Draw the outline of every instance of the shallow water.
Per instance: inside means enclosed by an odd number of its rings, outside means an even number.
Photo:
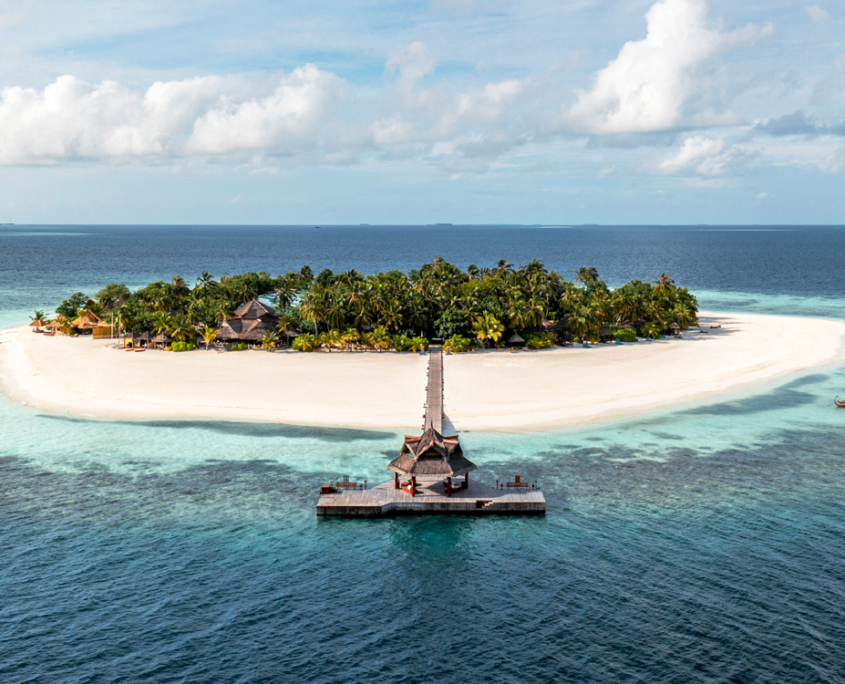
[[[316,520],[313,509],[317,484],[341,473],[380,482],[402,438],[393,432],[196,421],[118,422],[54,416],[0,399],[0,682],[629,682],[836,682],[845,680],[845,505],[842,498],[845,411],[833,408],[831,398],[845,389],[845,364],[821,369],[720,401],[560,432],[516,434],[465,433],[461,440],[488,480],[518,473],[542,485],[549,507],[546,518],[404,519],[373,521]],[[712,282],[701,285],[736,310],[838,316],[845,310],[833,291],[815,299],[787,289],[733,293]],[[61,287],[39,275],[19,280],[0,315],[18,322],[15,303],[55,294]],[[95,273],[86,273],[72,289],[100,286]],[[612,262],[620,243],[608,236],[605,260]]]

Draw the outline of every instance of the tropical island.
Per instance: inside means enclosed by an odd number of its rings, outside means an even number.
[[[504,261],[492,268],[461,270],[438,259],[406,274],[396,271],[365,276],[353,271],[312,273],[309,268],[279,276],[251,273],[217,279],[204,272],[192,288],[180,277],[150,284],[134,291],[120,284],[109,285],[90,297],[79,292],[60,304],[52,321],[39,310],[32,325],[0,332],[0,381],[10,399],[44,411],[99,418],[244,420],[318,426],[420,430],[428,357],[417,352],[439,338],[448,352],[443,361],[446,421],[460,431],[554,429],[712,399],[845,359],[845,323],[833,320],[699,311],[695,297],[664,273],[649,283],[634,280],[612,290],[592,268],[579,269],[569,281],[536,261],[518,269]],[[122,349],[193,349],[193,353],[122,353]],[[212,353],[217,350],[266,349],[274,353]]]
[[[365,276],[354,270],[338,273],[325,269],[315,276],[310,267],[274,277],[262,272],[223,277],[219,281],[205,271],[190,288],[181,276],[149,284],[133,292],[123,284],[110,284],[91,297],[77,292],[57,307],[57,317],[48,321],[43,311],[35,312],[33,324],[68,334],[93,332],[100,337],[127,333],[130,342],[182,351],[214,343],[236,349],[255,345],[270,350],[289,345],[298,351],[349,349],[420,351],[433,339],[442,340],[445,349],[461,353],[477,347],[504,347],[507,341],[533,349],[549,348],[556,344],[608,341],[634,342],[639,338],[653,339],[697,325],[697,303],[695,297],[664,273],[652,284],[634,280],[612,291],[593,268],[580,268],[571,282],[536,260],[518,269],[503,259],[493,268],[468,267],[465,271],[438,258],[406,274],[396,270]]]

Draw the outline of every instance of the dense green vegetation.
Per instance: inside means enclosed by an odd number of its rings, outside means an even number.
[[[85,307],[98,314],[113,306],[109,314],[123,329],[152,333],[167,332],[176,340],[193,343],[198,336],[210,343],[215,327],[224,316],[232,316],[238,305],[259,297],[273,301],[279,314],[278,333],[269,333],[262,342],[267,349],[283,342],[288,331],[299,331],[293,347],[304,350],[341,348],[361,344],[376,349],[422,349],[432,337],[442,338],[455,351],[485,345],[503,346],[507,337],[517,331],[531,348],[544,348],[566,335],[582,340],[598,340],[604,328],[623,340],[658,336],[669,331],[674,322],[681,330],[697,323],[697,301],[684,287],[677,287],[665,272],[653,284],[635,280],[611,291],[594,268],[579,268],[571,282],[536,260],[518,269],[504,260],[492,268],[468,267],[465,272],[439,258],[408,273],[393,271],[365,276],[353,270],[335,274],[327,268],[315,276],[309,267],[275,277],[259,272],[216,279],[205,271],[191,288],[179,275],[170,282],[157,281],[131,293],[124,285],[111,284],[90,298],[77,292],[56,309],[68,321]]]

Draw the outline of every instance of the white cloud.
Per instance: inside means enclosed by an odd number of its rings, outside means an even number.
[[[685,139],[682,148],[674,154],[663,159],[658,165],[658,172],[664,175],[690,170],[700,175],[709,176],[716,176],[722,174],[726,165],[733,159],[732,154],[725,150],[725,143],[723,138],[713,138],[702,135],[694,135]]]
[[[318,124],[330,105],[342,99],[346,83],[335,76],[308,65],[281,77],[272,94],[260,96],[261,86],[235,78],[209,77],[155,83],[144,92],[135,91],[113,81],[91,84],[69,75],[61,76],[41,91],[31,88],[11,87],[0,90],[0,164],[47,164],[70,160],[85,160],[172,157],[188,154],[225,154],[253,150],[282,154],[304,145],[314,146],[320,136]]]
[[[830,21],[831,17],[830,13],[817,4],[809,6],[805,6],[804,9],[811,19],[814,21],[822,23]]]
[[[646,14],[648,30],[644,40],[626,42],[614,60],[596,74],[592,91],[578,91],[578,101],[565,116],[577,127],[587,132],[612,134],[660,131],[678,126],[684,118],[684,106],[699,85],[695,69],[727,47],[754,40],[762,34],[771,31],[770,27],[763,29],[750,25],[731,33],[724,33],[707,28],[708,8],[706,0],[658,0]]]
[[[309,64],[282,77],[275,91],[269,96],[236,103],[222,102],[195,121],[193,133],[186,146],[187,151],[203,154],[222,154],[252,150],[269,150],[279,153],[288,153],[299,147],[313,144],[312,136],[318,132],[318,125],[331,106],[340,103],[345,96],[346,82],[334,75]]]

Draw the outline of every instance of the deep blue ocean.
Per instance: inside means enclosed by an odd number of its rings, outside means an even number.
[[[52,415],[0,398],[0,684],[143,682],[165,683],[526,682],[845,682],[845,411],[833,409],[832,396],[845,393],[845,366],[837,364],[717,401],[579,429],[527,434],[466,433],[461,440],[488,480],[517,471],[541,484],[549,505],[546,518],[427,518],[369,521],[317,520],[313,509],[319,482],[342,473],[379,482],[402,439],[393,432],[208,421],[117,422]],[[190,283],[205,269],[217,276],[257,269],[275,274],[293,269],[409,270],[439,255],[458,265],[492,266],[501,258],[520,266],[536,257],[563,274],[594,265],[611,286],[632,278],[653,280],[665,271],[698,295],[702,309],[845,318],[845,229],[830,227],[184,227],[0,226],[0,327],[25,324],[33,308],[50,309],[77,289],[91,294],[110,281],[136,286],[179,274]]]

